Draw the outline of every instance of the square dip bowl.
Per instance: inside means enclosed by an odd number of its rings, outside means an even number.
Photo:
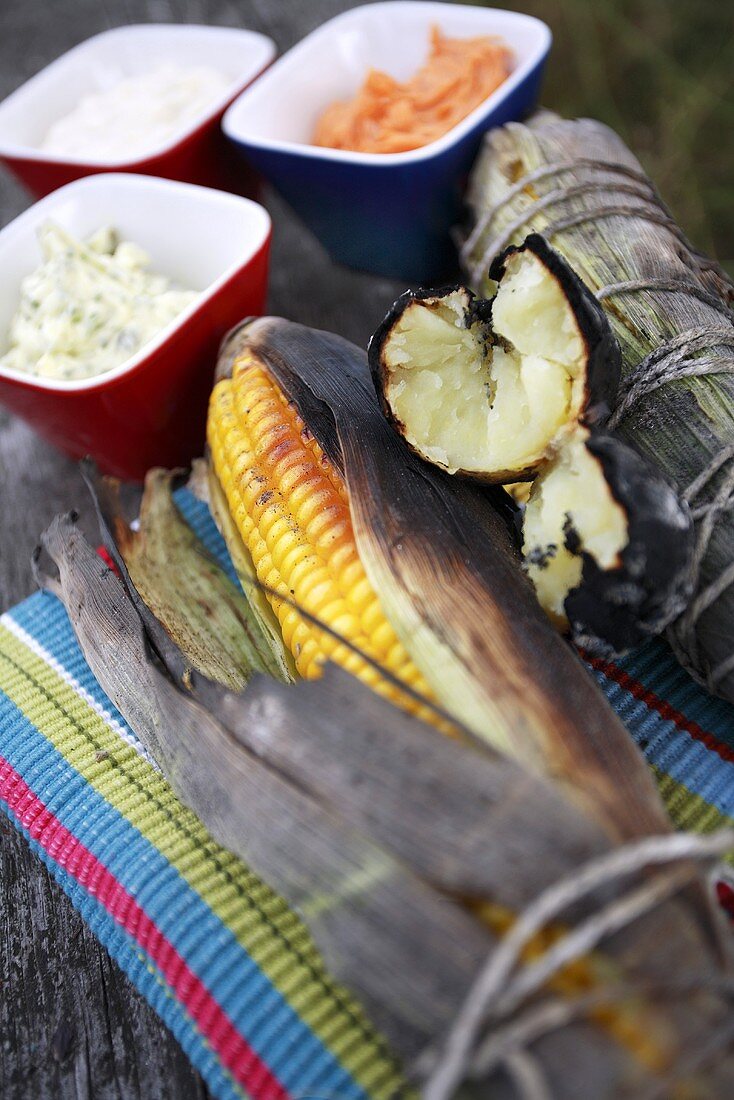
[[[182,183],[136,175],[104,174],[73,182],[41,200],[0,231],[0,356],[7,350],[9,325],[18,305],[20,283],[42,261],[36,231],[49,219],[82,240],[106,225],[116,229],[121,237],[143,247],[151,259],[151,269],[198,293],[199,297],[126,362],[104,373],[75,381],[46,378],[0,366],[0,402],[69,456],[92,456],[104,472],[139,482],[152,465],[179,466],[202,453],[208,399],[219,345],[226,332],[244,317],[263,312],[272,222],[262,206],[246,198]]]
[[[230,106],[222,120],[225,134],[255,168],[271,181],[335,259],[350,266],[376,274],[413,281],[438,279],[457,268],[450,232],[460,217],[463,186],[485,131],[526,115],[535,104],[551,39],[549,27],[531,16],[484,7],[416,0],[397,0],[356,7],[325,23],[279,59]],[[419,149],[382,155],[317,147],[311,141],[316,121],[328,104],[355,96],[370,68],[382,69],[398,80],[407,80],[426,60],[432,26],[452,37],[499,36],[513,50],[515,68],[497,90],[443,136]]]
[[[78,178],[101,172],[134,172],[249,193],[255,187],[255,178],[233,155],[221,133],[220,122],[227,105],[272,61],[276,47],[270,38],[249,30],[191,25],[145,24],[118,27],[89,38],[48,65],[0,103],[0,159],[35,196],[41,196]],[[163,63],[184,67],[208,66],[220,72],[228,81],[222,93],[185,122],[167,140],[155,142],[141,155],[113,157],[62,156],[39,148],[51,125],[71,112],[85,95],[109,90],[122,80],[150,72]]]

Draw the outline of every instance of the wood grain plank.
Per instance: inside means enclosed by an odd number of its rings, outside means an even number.
[[[0,1043],[0,1095],[5,1100],[28,1100],[32,1097],[59,1100],[121,1100],[134,1097],[158,1100],[176,1097],[204,1100],[208,1092],[171,1034],[103,949],[20,834],[0,816]]]

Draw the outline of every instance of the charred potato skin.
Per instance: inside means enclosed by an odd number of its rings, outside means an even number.
[[[624,509],[628,525],[628,543],[620,553],[618,566],[602,570],[590,555],[582,550],[583,564],[581,584],[569,593],[564,604],[574,641],[591,655],[605,657],[619,655],[661,631],[685,608],[692,591],[692,561],[694,549],[694,529],[690,510],[664,478],[627,444],[608,434],[593,431],[586,442],[587,450],[601,465],[606,482],[615,500]]]
[[[586,285],[559,253],[554,250],[540,234],[532,233],[519,246],[511,245],[495,258],[489,269],[489,277],[499,283],[505,273],[508,261],[512,256],[525,252],[533,253],[557,281],[572,310],[585,346],[586,356],[585,394],[578,421],[590,427],[603,426],[616,402],[621,373],[621,351],[603,308]]]
[[[586,372],[584,395],[578,415],[566,427],[571,430],[576,423],[595,427],[603,424],[616,400],[621,370],[620,348],[602,308],[586,286],[560,255],[538,234],[530,234],[521,246],[510,246],[492,262],[489,274],[497,283],[503,277],[509,257],[525,251],[533,253],[557,281],[573,312],[585,349]],[[422,288],[406,291],[399,296],[371,337],[368,347],[368,357],[372,378],[383,414],[412,451],[425,459],[425,455],[407,437],[407,426],[396,414],[389,400],[390,370],[386,361],[386,347],[393,328],[411,305],[437,301],[451,294],[461,294],[465,303],[465,328],[480,325],[489,344],[503,344],[492,328],[492,299],[481,299],[461,283],[434,289]],[[494,485],[534,480],[548,455],[542,453],[525,467],[483,472],[459,468],[455,472],[472,480]],[[434,459],[429,459],[434,465],[444,468]]]
[[[402,438],[408,448],[424,460],[429,461],[439,469],[449,470],[435,459],[429,459],[407,438],[407,427],[394,411],[388,397],[390,370],[385,359],[385,348],[393,328],[409,307],[416,303],[431,303],[456,292],[465,298],[465,325],[467,329],[478,323],[485,329],[487,344],[502,344],[501,339],[494,334],[491,325],[492,300],[479,298],[469,289],[461,284],[453,284],[435,289],[420,288],[407,290],[398,297],[370,339],[368,346],[368,360],[373,381],[383,415]],[[500,486],[512,481],[532,481],[537,475],[544,456],[526,467],[485,473],[457,468],[455,474],[486,485]]]
[[[462,294],[466,300],[467,319],[477,299],[473,292],[461,284],[453,284],[434,289],[421,287],[404,291],[395,301],[369,340],[367,351],[369,368],[381,408],[384,416],[402,438],[411,451],[423,458],[420,450],[410,443],[406,436],[407,427],[394,412],[387,395],[389,386],[390,370],[386,362],[386,346],[392,330],[409,307],[416,303],[420,304],[438,300],[454,293]]]

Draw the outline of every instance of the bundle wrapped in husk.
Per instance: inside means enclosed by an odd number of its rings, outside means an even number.
[[[622,348],[622,387],[610,425],[660,469],[690,504],[697,527],[693,597],[668,634],[682,664],[708,689],[734,701],[734,328],[731,311],[732,285],[716,264],[699,254],[684,237],[635,157],[613,131],[593,120],[565,120],[544,111],[525,124],[511,123],[488,134],[472,174],[468,196],[469,224],[461,255],[471,286],[482,295],[489,291],[489,265],[509,244],[520,242],[531,231],[540,233],[564,256],[603,305]]]
[[[267,318],[236,331],[223,350],[218,376],[221,383],[246,359],[273,378],[345,480],[357,542],[401,639],[433,686],[447,684],[413,714],[332,664],[312,683],[271,667],[272,645],[260,596],[280,608],[289,596],[258,585],[243,542],[237,545],[244,592],[239,592],[191,535],[170,500],[171,478],[150,475],[139,533],[131,532],[111,482],[94,484],[103,533],[123,579],[116,577],[90,549],[69,517],[59,517],[41,540],[59,575],[38,577],[64,600],[84,653],[103,687],[154,756],[181,799],[302,916],[332,976],[347,985],[405,1067],[406,1082],[383,1087],[380,1096],[409,1095],[408,1077],[433,1100],[446,1100],[466,1077],[479,1095],[625,1098],[674,1096],[683,1088],[714,1099],[734,1089],[729,962],[703,876],[692,856],[714,857],[732,838],[705,841],[674,836],[646,766],[600,691],[539,609],[491,498],[423,464],[382,420],[364,354],[338,337]],[[177,600],[161,565],[160,548],[170,543],[181,586]],[[323,1012],[344,1013],[344,1000],[327,992]],[[238,623],[248,638],[233,645]],[[439,715],[438,729],[418,715]]]

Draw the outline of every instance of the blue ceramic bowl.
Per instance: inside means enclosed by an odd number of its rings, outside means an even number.
[[[457,266],[449,232],[459,217],[463,187],[483,134],[490,128],[523,117],[535,104],[552,35],[544,23],[525,15],[488,8],[415,0],[396,0],[357,7],[329,21],[284,55],[232,104],[223,119],[224,132],[243,154],[279,191],[337,261],[359,269],[412,282],[435,280]],[[355,95],[370,67],[382,69],[401,81],[411,76],[427,57],[431,27],[435,25],[450,36],[499,35],[513,51],[516,67],[504,83],[466,118],[438,140],[414,151],[392,154],[369,154],[322,148],[309,143],[322,109],[334,101]]]

